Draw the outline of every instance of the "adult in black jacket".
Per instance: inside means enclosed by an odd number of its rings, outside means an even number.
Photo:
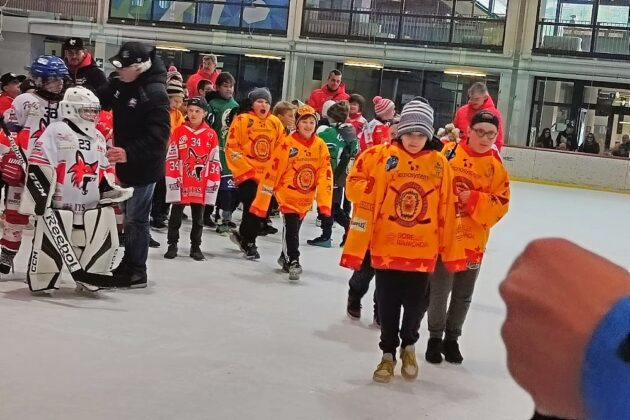
[[[591,154],[599,154],[600,150],[600,146],[594,137],[593,133],[588,133],[586,137],[585,142],[580,145],[578,149],[579,152]]]
[[[123,185],[134,187],[134,196],[125,203],[124,226],[126,246],[125,254],[120,266],[115,271],[114,284],[119,287],[146,287],[147,282],[146,265],[149,243],[149,217],[153,192],[156,181],[164,177],[164,169],[167,143],[170,133],[169,101],[166,90],[166,71],[161,61],[156,59],[155,50],[149,46],[138,42],[128,42],[122,45],[118,54],[109,60],[117,70],[110,78],[109,83],[98,91],[103,107],[112,109],[115,147],[111,147],[107,152],[107,156],[111,163],[115,163],[117,175]]]
[[[64,58],[69,70],[71,81],[74,85],[78,85],[83,86],[93,91],[95,91],[108,82],[103,71],[97,65],[89,51],[84,46],[82,38],[70,37],[64,43]]]

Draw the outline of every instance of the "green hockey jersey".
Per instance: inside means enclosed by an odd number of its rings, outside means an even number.
[[[210,100],[208,104],[208,112],[213,115],[212,123],[212,127],[216,132],[219,139],[219,154],[221,166],[221,176],[232,176],[227,164],[224,150],[229,127],[226,121],[232,109],[237,107],[240,105],[232,98],[227,100],[217,96]]]
[[[334,176],[334,181],[335,185],[341,185],[345,184],[346,172],[351,159],[356,155],[358,148],[358,143],[355,130],[351,124],[344,123],[331,126],[320,126],[317,131],[317,135],[323,139],[327,145],[329,151],[331,164]]]

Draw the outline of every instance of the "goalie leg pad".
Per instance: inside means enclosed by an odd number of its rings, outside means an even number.
[[[85,211],[83,216],[84,220],[85,240],[85,245],[80,260],[82,267],[88,272],[105,274],[109,274],[119,264],[119,241],[116,222],[116,216],[113,207],[103,207]]]
[[[58,288],[58,280],[64,264],[62,255],[59,253],[55,245],[54,239],[48,230],[42,216],[37,216],[33,242],[33,246],[29,263],[27,278],[30,290],[34,292],[54,289]],[[63,229],[68,237],[72,229],[73,212],[69,210],[54,210],[56,216],[60,225]]]

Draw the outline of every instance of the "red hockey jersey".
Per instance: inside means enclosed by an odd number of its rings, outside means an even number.
[[[215,205],[220,179],[220,169],[217,133],[204,122],[197,130],[190,127],[188,121],[174,131],[170,139],[167,152],[165,173],[166,177],[166,201],[171,203]]]

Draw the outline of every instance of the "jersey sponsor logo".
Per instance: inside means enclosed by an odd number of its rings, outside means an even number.
[[[271,153],[271,139],[264,135],[258,135],[252,143],[252,152],[256,160],[261,162],[265,162],[269,160]]]
[[[294,157],[298,155],[298,149],[294,147],[292,147],[289,152],[289,158]]]
[[[385,168],[386,172],[388,172],[396,168],[398,165],[399,160],[397,156],[390,156],[387,161],[386,164]]]
[[[76,161],[69,169],[67,173],[71,174],[72,185],[80,189],[83,195],[87,195],[89,183],[97,179],[98,161],[91,163],[86,163],[83,155],[80,151],[76,151]]]
[[[367,223],[368,223],[365,219],[357,218],[355,217],[351,222],[350,227],[353,231],[354,230],[362,232],[366,232],[367,228]]]
[[[135,98],[131,98],[128,103],[128,106],[131,108],[135,108],[137,106],[138,100]]]
[[[413,182],[404,183],[397,191],[393,186],[389,186],[396,194],[394,207],[395,215],[389,215],[388,219],[395,222],[401,226],[409,228],[419,224],[427,224],[431,222],[431,218],[425,218],[428,210],[428,203],[427,196],[436,190],[432,189],[426,193],[420,185]]]
[[[209,154],[198,156],[192,148],[188,148],[188,156],[184,162],[184,167],[187,175],[194,178],[198,181],[201,181],[203,171],[207,164]]]
[[[311,165],[304,165],[297,170],[294,179],[294,186],[300,191],[304,193],[314,190],[316,174],[316,169]]]

